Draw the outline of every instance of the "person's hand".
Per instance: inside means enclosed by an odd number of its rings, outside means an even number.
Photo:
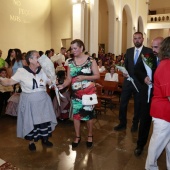
[[[61,90],[65,88],[64,84],[59,84],[61,85],[57,85],[57,87],[60,91]]]
[[[81,75],[76,77],[76,81],[80,82],[84,80],[85,80],[85,76]]]
[[[152,83],[149,77],[147,76],[144,80],[144,82],[148,85],[150,85]]]
[[[57,77],[56,81],[56,85],[58,85],[59,84],[58,79]]]
[[[123,76],[127,78],[128,76],[128,74],[124,73],[123,72]]]

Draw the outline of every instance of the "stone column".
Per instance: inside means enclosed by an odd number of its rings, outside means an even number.
[[[90,49],[90,54],[94,53],[98,54],[98,18],[99,4],[99,0],[91,0],[90,3],[90,43],[89,41]]]
[[[80,3],[73,4],[72,15],[72,23],[73,21],[72,26],[73,24],[72,29],[72,34],[73,40],[76,39],[82,39],[80,40],[84,41],[84,11],[85,7],[84,9],[84,4],[80,2]]]

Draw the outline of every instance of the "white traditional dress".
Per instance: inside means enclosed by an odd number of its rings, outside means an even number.
[[[28,140],[32,140],[37,141],[40,139],[45,139],[43,140],[49,139],[47,138],[51,136],[51,132],[55,129],[55,127],[57,124],[56,118],[50,97],[49,96],[46,91],[46,85],[48,81],[49,83],[49,79],[41,68],[38,68],[38,69],[35,75],[31,69],[30,70],[29,67],[19,68],[16,73],[16,74],[11,77],[11,78],[19,83],[21,87],[22,91],[20,98],[18,109],[17,130],[17,137],[24,138]]]

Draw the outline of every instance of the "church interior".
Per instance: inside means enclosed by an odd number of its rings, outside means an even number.
[[[1,23],[0,32],[0,44],[1,58],[6,59],[9,49],[19,48],[22,52],[26,52],[30,50],[45,51],[53,48],[56,54],[60,52],[60,48],[65,47],[67,51],[70,47],[71,40],[80,39],[85,43],[86,51],[90,56],[94,53],[98,54],[100,49],[105,53],[111,53],[117,56],[126,54],[126,49],[134,46],[133,41],[133,34],[138,31],[143,33],[144,40],[143,44],[147,47],[151,47],[152,39],[159,36],[165,38],[170,36],[170,5],[169,0],[76,0],[28,0],[1,0],[0,11],[0,19]],[[120,91],[115,94],[115,97],[111,105],[101,106],[100,110],[96,110],[93,122],[93,148],[86,148],[87,127],[85,122],[81,121],[81,141],[79,145],[76,149],[72,148],[71,143],[75,137],[74,126],[72,118],[64,120],[58,119],[58,124],[53,132],[51,140],[53,144],[53,148],[45,148],[39,140],[36,144],[37,150],[31,153],[28,148],[28,141],[16,137],[17,120],[17,116],[6,115],[2,102],[0,105],[3,109],[0,118],[0,170],[144,170],[148,150],[149,140],[142,153],[140,156],[135,156],[134,153],[138,136],[138,132],[131,132],[131,126],[133,117],[134,107],[133,95],[128,103],[127,122],[127,128],[122,131],[114,131],[114,128],[119,122]],[[164,151],[158,160],[159,170],[166,170],[166,155]],[[152,127],[150,130],[149,139],[152,133]]]

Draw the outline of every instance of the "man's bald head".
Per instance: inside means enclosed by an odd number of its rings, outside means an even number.
[[[157,37],[152,40],[152,45],[151,46],[153,50],[154,55],[156,55],[157,56],[159,52],[160,46],[162,42],[164,39],[163,37]]]

